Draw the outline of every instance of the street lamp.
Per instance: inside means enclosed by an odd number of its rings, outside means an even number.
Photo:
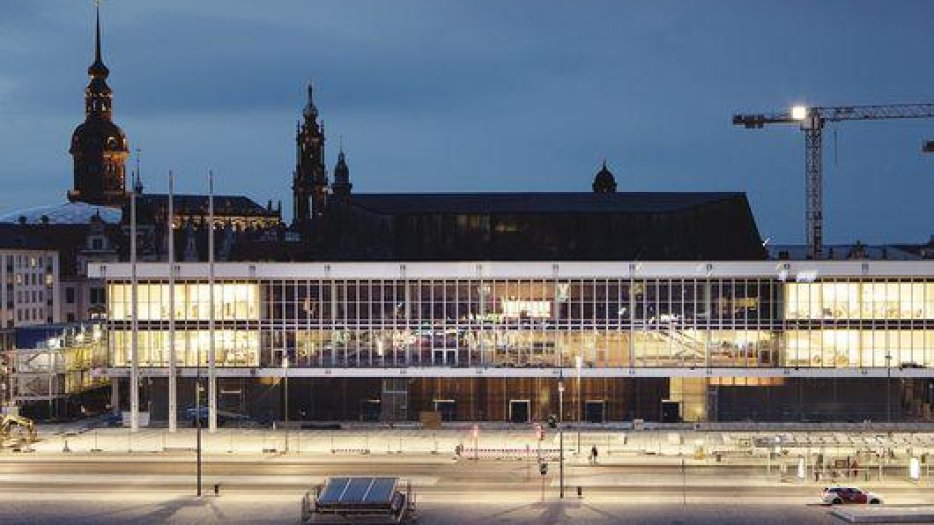
[[[201,347],[199,343],[197,348],[196,359],[195,401],[196,440],[196,460],[197,466],[196,471],[197,485],[196,494],[199,499],[202,495],[202,422],[201,399]]]
[[[891,356],[890,351],[887,350],[885,356],[887,373],[886,396],[886,406],[887,422],[891,424]]]
[[[563,381],[563,374],[559,374],[558,388],[559,400],[559,408],[558,423],[563,422],[563,397],[565,389]]]
[[[284,452],[288,453],[289,449],[289,437],[288,430],[289,432],[288,424],[289,420],[288,403],[289,399],[288,390],[288,376],[289,362],[288,355],[284,354],[282,358],[282,366],[284,373],[284,415],[285,437]]]
[[[581,394],[581,373],[583,362],[582,355],[577,355],[575,359],[575,363],[577,374],[577,394],[576,405],[577,421],[581,423],[581,407],[582,403]]]

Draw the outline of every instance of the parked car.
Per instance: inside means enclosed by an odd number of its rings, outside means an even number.
[[[850,487],[837,486],[833,487],[826,487],[821,490],[820,497],[823,502],[829,504],[882,504],[882,499],[878,495],[868,492],[856,487]]]

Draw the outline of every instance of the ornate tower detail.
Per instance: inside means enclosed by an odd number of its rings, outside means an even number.
[[[326,206],[328,184],[324,156],[325,137],[323,124],[317,123],[318,111],[313,100],[313,87],[308,84],[308,100],[303,112],[304,122],[298,126],[296,137],[297,149],[297,163],[293,178],[293,226],[301,230],[308,231],[321,222]]]
[[[96,22],[95,59],[88,69],[89,83],[85,91],[85,121],[76,128],[72,137],[69,153],[73,156],[74,170],[73,189],[68,192],[69,200],[109,206],[121,206],[125,200],[125,162],[128,156],[127,140],[122,130],[112,122],[112,92],[106,81],[109,75],[109,70],[102,60],[101,45],[100,16],[98,7]]]
[[[338,160],[334,168],[334,181],[332,185],[332,195],[337,202],[348,202],[350,199],[352,187],[350,180],[349,168],[346,162],[344,151],[341,149],[338,156]]]
[[[595,177],[592,186],[593,192],[598,193],[615,193],[617,189],[617,185],[614,176],[608,169],[605,161],[604,161],[600,170]]]

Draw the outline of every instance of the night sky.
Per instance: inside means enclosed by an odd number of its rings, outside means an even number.
[[[245,194],[262,203],[281,199],[289,221],[295,123],[304,104],[305,82],[313,80],[328,139],[328,168],[332,169],[341,135],[356,192],[586,191],[605,157],[622,191],[745,191],[748,195],[762,236],[779,243],[803,243],[803,135],[792,125],[747,131],[730,125],[732,113],[782,110],[796,103],[838,105],[934,102],[934,2],[916,1],[491,1],[347,1],[113,0],[103,3],[104,58],[111,71],[115,121],[126,131],[132,149],[141,148],[143,181],[148,191],[164,192],[169,168],[178,174],[180,192],[204,192],[209,167],[218,175],[218,192]],[[67,151],[71,132],[83,119],[83,93],[93,52],[93,3],[79,0],[4,0],[0,7],[0,195],[0,212],[63,201],[72,181],[72,163]],[[934,121],[847,122],[825,130],[825,237],[827,242],[925,242],[934,231],[934,156],[920,153],[922,139],[934,139]]]

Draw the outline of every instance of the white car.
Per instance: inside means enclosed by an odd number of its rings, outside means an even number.
[[[882,504],[882,499],[878,495],[868,492],[856,487],[834,486],[836,487],[825,487],[820,494],[821,501],[827,504]]]

